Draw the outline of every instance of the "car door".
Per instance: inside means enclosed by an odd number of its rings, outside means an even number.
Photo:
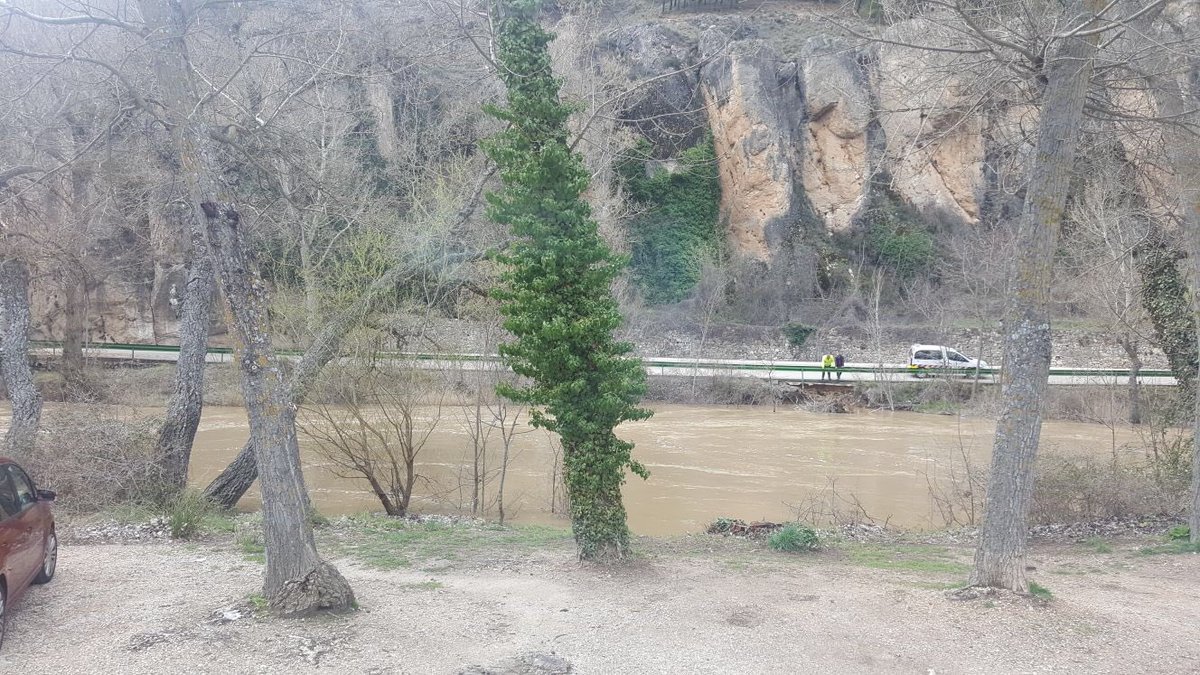
[[[7,581],[10,592],[18,592],[28,573],[24,556],[27,543],[27,535],[20,520],[21,512],[19,499],[14,486],[4,465],[0,465],[0,573]]]
[[[37,508],[37,499],[36,490],[32,481],[20,468],[12,464],[0,465],[0,471],[7,472],[8,482],[15,496],[17,513],[12,519],[14,527],[17,531],[14,537],[15,546],[10,550],[11,568],[22,586],[29,582],[42,564],[45,533],[42,530],[42,519]]]

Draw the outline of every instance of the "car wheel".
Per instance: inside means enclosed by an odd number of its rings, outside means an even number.
[[[0,583],[0,647],[2,647],[7,625],[7,595],[6,586],[2,583]]]
[[[37,584],[44,584],[49,582],[53,579],[56,570],[58,550],[58,543],[56,533],[52,530],[47,538],[45,546],[44,558],[42,567],[34,581]]]

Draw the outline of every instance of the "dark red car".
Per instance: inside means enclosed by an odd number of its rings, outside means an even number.
[[[3,640],[9,610],[31,584],[43,584],[49,582],[55,574],[58,544],[51,505],[56,494],[47,490],[38,490],[32,480],[24,470],[11,460],[0,458],[0,645]]]

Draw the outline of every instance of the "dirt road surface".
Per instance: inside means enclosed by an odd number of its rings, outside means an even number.
[[[1200,555],[1141,555],[1132,550],[1091,554],[1051,547],[1035,551],[1036,577],[1055,594],[1049,604],[1011,596],[954,601],[946,593],[948,575],[887,568],[888,553],[875,551],[861,565],[836,552],[802,558],[763,551],[752,556],[652,553],[621,569],[580,566],[568,550],[537,551],[482,560],[466,566],[429,560],[410,568],[381,570],[349,557],[337,562],[357,592],[362,611],[350,615],[279,621],[254,610],[262,566],[228,546],[166,542],[141,545],[75,545],[62,548],[58,578],[49,586],[33,588],[14,613],[0,659],[0,673],[54,673],[470,673],[1151,673],[1200,672]]]

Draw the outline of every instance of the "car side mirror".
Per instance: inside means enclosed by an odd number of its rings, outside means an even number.
[[[53,502],[56,498],[56,492],[49,490],[40,489],[37,491],[38,501],[48,501]]]

